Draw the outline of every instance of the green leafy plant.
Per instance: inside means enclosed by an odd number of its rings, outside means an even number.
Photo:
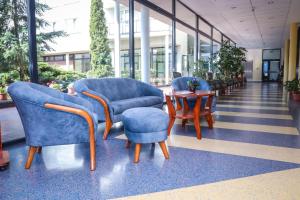
[[[51,88],[61,91],[63,90],[63,86],[60,84],[56,82],[52,82],[49,86]]]
[[[225,79],[230,79],[234,76],[239,75],[237,74],[243,73],[244,69],[243,68],[243,64],[246,60],[246,49],[241,47],[236,47],[229,44],[229,42],[225,42],[220,49],[219,53],[218,54],[219,59],[217,63],[219,67],[219,71],[225,76]]]
[[[102,0],[91,0],[90,27],[90,35],[91,41],[90,45],[91,57],[91,63],[92,69],[90,73],[89,71],[89,76],[98,78],[99,77],[105,77],[113,75],[113,69],[111,63],[111,51],[109,47],[108,32],[106,24],[105,15],[103,8],[103,4]]]
[[[187,81],[187,85],[189,89],[189,90],[194,92],[199,85],[199,81],[195,78],[194,78],[191,80]]]
[[[295,79],[291,81],[286,81],[286,83],[284,85],[287,90],[287,91],[292,92],[296,92],[300,90],[300,81],[297,79]]]
[[[208,69],[209,64],[208,61],[206,61],[202,59],[201,59],[197,61],[196,61],[194,65],[196,66],[194,73],[193,71],[193,76],[198,77],[205,80],[207,79],[207,75],[209,68]]]
[[[5,86],[0,86],[0,94],[6,94],[7,92],[7,90]]]
[[[0,31],[0,70],[8,72],[12,70],[16,70],[19,74],[19,79],[23,81],[23,80],[27,80],[28,74],[28,68],[27,70],[28,62],[28,29],[27,13],[26,9],[27,9],[26,1],[8,0],[3,0],[0,4],[0,8],[1,12],[0,17],[1,26]],[[59,37],[65,35],[65,33],[60,31],[45,32],[44,29],[50,25],[46,20],[42,18],[44,12],[50,9],[48,5],[44,4],[37,0],[36,5],[36,22],[38,31],[37,36],[37,43],[38,53],[41,54],[41,52],[52,49],[50,45],[56,37]]]
[[[40,82],[45,85],[49,85],[54,82],[55,83],[60,84],[61,88],[59,89],[62,91],[67,91],[67,88],[70,83],[74,82],[79,79],[84,78],[86,78],[86,75],[82,73],[77,72],[73,72],[61,70],[54,66],[52,66],[46,63],[40,63],[39,68],[39,70]]]

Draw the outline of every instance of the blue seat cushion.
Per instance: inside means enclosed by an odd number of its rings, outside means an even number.
[[[139,97],[133,98],[120,100],[114,101],[111,104],[114,114],[120,114],[124,112],[126,110],[131,108],[142,107],[155,106],[153,105],[161,104],[163,103],[163,99],[161,97],[155,96],[141,96],[143,97]]]
[[[125,133],[129,141],[136,143],[152,143],[164,141],[167,139],[167,130],[161,131],[152,132],[144,133],[138,133],[132,132],[128,130],[125,129]]]
[[[122,119],[124,126],[125,130],[136,133],[147,133],[163,131],[167,130],[168,125],[169,121],[169,116],[163,111],[157,108],[147,107],[140,107],[138,108],[134,108],[126,110],[122,115]]]

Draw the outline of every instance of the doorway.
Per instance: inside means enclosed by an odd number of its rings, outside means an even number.
[[[281,65],[280,67],[281,61],[281,50],[279,49],[265,49],[263,50],[262,61],[262,81],[269,82],[276,82],[281,80]]]
[[[279,81],[280,79],[280,60],[264,60],[263,63],[263,75],[262,80],[265,81]]]

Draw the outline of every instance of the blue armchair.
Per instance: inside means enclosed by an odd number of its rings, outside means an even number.
[[[88,100],[93,104],[94,108],[94,112],[97,113],[98,119],[100,121],[105,121],[106,124],[103,139],[107,139],[107,136],[113,124],[113,123],[121,121],[121,114],[126,110],[130,108],[139,107],[156,107],[162,109],[163,103],[163,92],[160,90],[150,85],[133,79],[125,78],[102,78],[98,79],[82,79],[75,82],[74,87],[78,95]]]
[[[177,78],[172,81],[172,85],[171,85],[173,90],[176,91],[184,90],[188,90],[188,87],[187,82],[190,80],[194,79],[195,77],[181,77]],[[205,90],[210,91],[211,89],[207,81],[204,80],[199,78],[196,78],[199,82],[199,87],[198,85],[197,90]],[[190,108],[193,108],[195,104],[196,100],[197,99],[191,98],[188,99],[188,104]],[[216,109],[216,97],[213,97],[211,112],[214,112]],[[206,104],[208,98],[204,96],[201,102],[201,108],[204,108]]]
[[[47,146],[79,143],[86,142],[90,142],[90,169],[94,171],[96,166],[95,157],[95,136],[97,129],[97,117],[93,112],[93,106],[87,101],[81,98],[71,96],[48,87],[32,83],[24,82],[17,82],[10,85],[8,89],[8,92],[15,103],[18,111],[25,131],[26,143],[29,147],[28,157],[25,168],[29,169],[36,152],[40,153],[43,146]]]

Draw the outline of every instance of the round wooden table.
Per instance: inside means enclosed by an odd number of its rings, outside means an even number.
[[[176,118],[182,119],[182,125],[184,128],[188,120],[189,119],[193,119],[196,132],[197,139],[202,139],[201,131],[200,120],[199,122],[201,116],[205,116],[209,128],[213,128],[213,118],[211,113],[211,109],[213,97],[215,93],[211,91],[196,90],[195,92],[185,91],[174,91],[166,95],[166,100],[168,108],[170,121],[169,122],[168,131],[168,135],[170,135],[171,130],[174,124]],[[195,105],[193,109],[189,108],[188,102],[188,98],[195,98]],[[201,101],[204,96],[208,97],[204,108],[201,108]],[[176,104],[176,108],[175,108],[171,98],[175,98]],[[182,98],[183,105],[180,103]]]

